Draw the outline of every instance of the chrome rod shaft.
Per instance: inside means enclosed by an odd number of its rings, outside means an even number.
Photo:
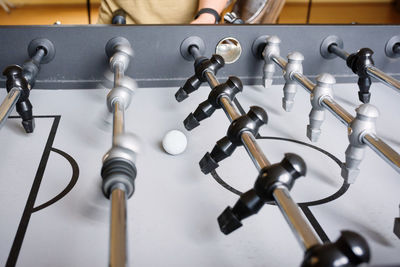
[[[113,102],[113,146],[116,145],[118,135],[124,132],[125,127],[124,124],[125,124],[124,119],[124,114],[125,108],[122,103],[117,100]],[[124,74],[123,65],[120,63],[116,63],[114,67],[114,88],[115,88],[119,87],[124,76]]]
[[[348,127],[354,119],[354,117],[332,99],[328,98],[326,98],[322,101],[322,105],[329,111],[337,118],[346,126]]]
[[[371,66],[372,67],[367,67],[367,73],[369,76],[374,78],[378,80],[389,87],[390,87],[400,93],[400,82],[389,75],[388,75],[382,71],[375,67]]]
[[[347,60],[347,59],[350,55],[349,53],[342,49],[338,46],[335,44],[331,44],[328,48],[328,50],[329,52],[334,54],[345,60]]]
[[[117,187],[112,191],[111,198],[111,213],[110,236],[110,267],[120,267],[127,266],[127,224],[126,220],[127,216],[126,209],[126,195],[122,184],[121,187]]]
[[[273,192],[273,196],[276,202],[289,225],[302,247],[305,251],[314,245],[321,244],[321,242],[310,224],[301,211],[298,205],[293,201],[287,188],[285,187],[277,187]]]
[[[114,106],[113,115],[113,146],[117,144],[117,136],[123,133],[124,131],[125,126],[124,123],[124,110],[125,110],[123,106],[120,102],[116,101],[115,101],[113,105]]]
[[[377,136],[375,135],[370,134],[366,134],[363,138],[364,143],[367,145],[374,151],[383,159],[394,169],[398,172],[400,173],[400,155],[395,151],[388,145]]]
[[[262,169],[271,165],[256,141],[254,136],[251,133],[247,132],[243,132],[241,136],[242,141],[247,152],[252,160],[258,171],[262,170]]]
[[[212,89],[219,85],[219,81],[218,80],[212,72],[206,71],[205,74],[207,81],[209,85]]]
[[[124,72],[123,67],[121,63],[116,63],[114,67],[114,88],[119,87],[124,76]]]
[[[0,129],[1,129],[10,114],[14,108],[18,100],[21,93],[20,89],[18,88],[12,88],[5,98],[0,106]]]
[[[236,119],[240,117],[240,115],[233,104],[231,102],[228,98],[224,97],[221,97],[220,100],[221,105],[223,106],[223,110],[224,110],[230,122],[231,122]]]
[[[44,48],[41,48],[37,49],[37,50],[35,54],[32,58],[32,60],[33,60],[39,63],[40,64],[43,58],[46,54],[46,52]]]
[[[315,86],[315,84],[305,76],[302,74],[297,72],[292,74],[292,79],[293,79],[299,83],[308,93],[312,93],[313,90]]]
[[[135,168],[136,152],[131,144],[135,144],[132,139],[125,135],[125,109],[129,106],[134,86],[125,76],[125,71],[129,64],[130,58],[134,53],[126,39],[120,37],[111,39],[107,44],[106,47],[113,45],[113,55],[109,57],[110,68],[114,74],[114,82],[112,90],[107,94],[107,106],[113,117],[112,148],[107,152],[103,158],[103,167],[105,175],[102,170],[103,186],[103,191],[111,201],[110,241],[109,254],[109,267],[123,267],[128,266],[128,254],[127,245],[128,241],[127,230],[127,199],[131,197],[133,193],[134,183],[136,176]],[[125,166],[123,171],[121,168],[122,164]]]
[[[273,55],[273,54],[270,56],[273,61],[283,70],[285,69],[287,64],[286,60],[278,55]]]

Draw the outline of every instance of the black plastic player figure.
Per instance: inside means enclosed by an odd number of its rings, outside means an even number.
[[[189,78],[183,86],[176,92],[175,97],[178,102],[180,102],[187,98],[189,94],[195,91],[200,87],[202,83],[207,81],[205,74],[206,71],[210,72],[216,75],[219,69],[223,67],[225,63],[223,57],[219,55],[214,55],[209,59],[205,57],[201,56],[199,49],[196,45],[189,46],[189,52],[195,60],[194,65],[195,75]]]
[[[204,174],[207,174],[219,167],[218,162],[219,162],[232,155],[236,148],[237,147],[242,145],[242,141],[241,136],[243,132],[249,132],[256,136],[259,130],[262,125],[267,124],[268,120],[268,116],[266,112],[260,107],[252,106],[247,114],[244,115],[231,122],[227,132],[227,135],[218,141],[210,154],[208,151],[199,163],[201,169]]]
[[[336,38],[332,44],[327,44],[327,54],[334,54],[342,58],[346,61],[347,66],[359,77],[358,82],[359,91],[358,93],[360,101],[364,103],[369,103],[371,95],[369,91],[372,83],[370,77],[367,72],[368,67],[374,67],[374,62],[372,56],[374,52],[369,48],[362,48],[357,53],[349,54],[342,49],[343,45],[342,41],[336,37],[330,37],[332,38]],[[328,36],[323,43],[331,41]],[[326,58],[329,55],[325,55]]]
[[[347,66],[352,69],[353,72],[359,76],[358,82],[359,90],[358,94],[359,96],[359,100],[364,103],[369,103],[371,95],[369,91],[371,84],[372,84],[371,79],[367,73],[367,67],[374,66],[374,62],[372,58],[373,53],[374,53],[371,49],[367,48],[362,48],[356,53],[350,54],[346,61]]]
[[[348,66],[354,73],[358,75],[359,99],[364,103],[368,103],[371,95],[369,91],[371,84],[371,78],[375,78],[384,84],[394,89],[398,92],[400,92],[400,81],[387,74],[374,66],[374,62],[372,56],[374,52],[369,48],[361,48],[357,53],[350,54],[343,49],[343,40],[334,35],[330,35],[323,40],[320,46],[320,50],[321,56],[327,59],[331,59],[337,56],[345,60]],[[387,41],[385,48],[386,57],[393,58],[400,57],[400,36],[394,36]]]
[[[184,121],[184,125],[187,130],[191,130],[200,125],[200,121],[204,120],[212,115],[216,109],[220,109],[221,107],[220,101],[221,97],[227,97],[231,102],[234,100],[237,93],[242,92],[243,86],[241,80],[235,76],[231,76],[225,83],[221,84],[212,89],[211,93],[209,95],[207,100],[199,104],[198,108],[193,112],[195,113],[190,113],[188,117]]]
[[[293,187],[295,180],[306,174],[306,166],[302,158],[295,154],[288,153],[280,163],[274,164],[261,170],[253,188],[240,196],[233,208],[227,207],[224,211],[218,218],[220,229],[226,235],[231,233],[242,226],[242,220],[256,214],[266,203],[275,201],[274,192],[278,189],[284,188],[288,191]],[[301,267],[347,267],[354,266],[370,261],[370,253],[368,245],[364,238],[353,232],[347,231],[343,231],[340,237],[336,242],[323,244],[319,243],[305,249],[304,258]]]
[[[23,64],[22,68],[17,65],[11,65],[5,68],[2,74],[6,76],[6,88],[8,92],[16,89],[20,94],[16,103],[16,109],[22,119],[22,125],[27,133],[33,133],[35,126],[32,110],[32,105],[29,99],[30,90],[32,89],[35,84],[37,76],[39,72],[41,64],[50,62],[55,57],[55,50],[53,45],[48,39],[35,39],[28,45],[28,52],[31,58]],[[8,106],[9,112],[14,106]]]
[[[30,87],[27,81],[22,74],[23,71],[21,67],[17,65],[11,65],[6,68],[3,73],[6,77],[6,86],[7,92],[14,88],[19,88],[21,94],[16,104],[16,109],[18,113],[22,119],[22,124],[27,134],[28,133],[32,133],[35,127],[34,120],[32,112],[32,105],[29,99]]]
[[[370,262],[370,252],[368,244],[364,238],[355,232],[349,231],[342,231],[340,237],[333,243],[326,243],[312,247],[305,252],[304,258],[301,267],[351,267]]]
[[[263,207],[265,203],[274,201],[273,192],[277,186],[283,186],[290,190],[293,187],[295,180],[306,174],[306,165],[302,158],[295,154],[287,153],[281,162],[270,166],[261,170],[253,188],[241,195],[239,199],[233,208],[227,207],[222,214],[218,218],[218,222],[221,230],[225,235],[229,234],[242,226],[242,220],[255,214]]]

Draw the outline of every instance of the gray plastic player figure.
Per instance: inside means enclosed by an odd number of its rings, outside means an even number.
[[[288,54],[287,59],[288,57],[288,62],[285,69],[284,74],[285,84],[283,89],[284,95],[282,99],[282,106],[284,110],[290,112],[293,106],[295,95],[297,91],[297,82],[291,78],[293,73],[298,73],[302,74],[303,72],[302,61],[304,60],[304,56],[298,52],[293,52]]]
[[[317,142],[321,133],[321,126],[325,118],[325,109],[322,105],[323,100],[327,98],[333,98],[333,94],[332,87],[336,82],[335,78],[331,75],[327,73],[324,73],[319,75],[316,79],[317,83],[310,95],[310,100],[312,107],[312,109],[309,115],[309,123],[307,126],[307,137],[313,142]]]
[[[349,183],[354,183],[357,176],[359,172],[359,166],[364,156],[364,152],[366,145],[363,141],[363,139],[366,134],[376,135],[375,126],[375,122],[379,115],[378,109],[374,106],[370,104],[361,104],[356,110],[357,114],[355,119],[351,123],[349,126],[349,136],[348,136],[350,143],[345,153],[346,157],[346,161],[341,173],[343,178]]]
[[[263,74],[263,87],[268,88],[272,85],[273,81],[273,76],[275,72],[275,64],[270,56],[273,55],[279,56],[280,54],[280,50],[279,46],[281,42],[281,40],[276,36],[271,36],[267,38],[267,43],[264,49],[262,54],[264,59]]]

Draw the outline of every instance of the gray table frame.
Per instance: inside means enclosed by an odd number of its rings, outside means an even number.
[[[243,50],[240,60],[223,68],[218,74],[218,78],[223,79],[231,75],[237,75],[246,85],[261,84],[263,62],[252,54],[251,47],[254,40],[261,35],[277,35],[281,40],[281,54],[284,58],[290,51],[299,51],[305,55],[304,74],[312,78],[323,72],[334,74],[339,82],[356,82],[357,78],[339,58],[327,60],[321,57],[319,49],[321,41],[329,35],[337,35],[343,39],[345,49],[351,53],[363,47],[369,47],[375,51],[374,58],[377,67],[398,79],[400,78],[400,60],[387,57],[385,53],[385,46],[390,37],[400,34],[400,25],[203,25],[199,26],[185,25],[168,25],[104,26],[97,25],[79,26],[53,25],[49,26],[0,26],[1,39],[0,46],[0,68],[2,69],[11,64],[21,64],[28,58],[27,47],[31,40],[38,38],[47,38],[55,44],[56,55],[53,61],[42,67],[35,88],[46,89],[72,89],[97,88],[104,77],[104,72],[108,69],[106,56],[104,50],[105,45],[110,38],[120,36],[127,38],[131,43],[135,52],[134,58],[126,73],[133,77],[141,87],[161,87],[180,86],[189,76],[193,75],[193,63],[185,60],[180,54],[179,48],[182,41],[189,36],[199,36],[206,42],[206,57],[211,56],[218,41],[228,36],[236,37],[240,42]],[[282,74],[276,73],[275,83],[283,83]],[[0,87],[5,87],[5,78],[0,77]]]

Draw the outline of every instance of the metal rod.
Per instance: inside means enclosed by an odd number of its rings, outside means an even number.
[[[258,171],[262,170],[262,169],[271,165],[270,163],[259,146],[254,137],[251,133],[247,132],[243,132],[241,136],[242,141],[247,152],[252,160]]]
[[[322,102],[322,106],[323,106],[329,111],[337,118],[346,126],[348,127],[354,119],[354,117],[332,99],[330,98],[325,98]]]
[[[384,84],[394,89],[398,92],[400,93],[400,82],[389,75],[388,75],[382,71],[377,68],[373,66],[369,67],[368,66],[366,71],[369,76],[375,78]]]
[[[121,83],[122,78],[123,80],[124,74],[123,65],[120,63],[116,63],[114,67],[114,88],[119,87]]]
[[[46,50],[42,47],[39,47],[36,52],[34,56],[33,55],[32,60],[38,62],[40,64],[43,58],[46,54]]]
[[[5,98],[0,106],[0,129],[2,128],[6,121],[8,117],[14,108],[18,100],[21,93],[21,92],[20,88],[12,88]]]
[[[207,81],[209,85],[212,89],[219,85],[219,81],[218,80],[212,72],[208,71],[206,71],[205,74]]]
[[[334,54],[345,60],[347,60],[347,59],[350,55],[349,53],[342,49],[336,44],[331,44],[328,48],[328,50],[329,52]]]
[[[363,138],[364,143],[367,145],[374,151],[383,159],[394,169],[399,173],[400,173],[400,155],[389,146],[377,136],[375,135],[370,134],[366,134]]]
[[[108,196],[111,201],[110,245],[109,252],[109,267],[124,267],[128,265],[127,237],[127,213],[126,208],[128,196],[134,192],[129,192],[130,184],[134,187],[128,176],[134,175],[132,179],[137,175],[130,172],[125,173],[117,170],[117,172],[112,172],[102,179],[115,178],[110,185],[111,189],[107,188],[106,191],[112,193]],[[115,151],[119,151],[118,146],[122,146],[118,137],[125,132],[125,108],[129,105],[131,89],[123,85],[124,72],[129,62],[129,55],[125,53],[118,54],[116,50],[114,54],[115,58],[109,60],[114,63],[111,68],[114,73],[114,86],[107,98],[107,104],[111,109],[113,116],[113,124],[112,147],[105,160],[115,160],[115,164],[112,168],[118,168],[121,159],[127,160],[134,165],[134,156],[130,155],[124,155],[118,152],[114,153]],[[103,190],[106,185],[103,181]],[[132,153],[135,151],[129,149]],[[130,50],[130,47],[125,48]],[[103,167],[105,166],[103,162]]]
[[[200,52],[198,47],[195,45],[191,45],[189,48],[189,52],[192,56],[195,61],[196,59],[201,57],[202,56]]]
[[[291,75],[293,79],[299,83],[308,93],[312,93],[313,90],[315,86],[315,84],[305,76],[303,74],[299,73],[296,72]]]
[[[117,100],[113,103],[113,146],[116,145],[118,135],[124,132],[124,105]],[[122,79],[123,79],[124,75],[123,65],[120,63],[116,63],[114,66],[114,88],[115,88],[119,87]]]
[[[283,58],[278,55],[276,55],[272,54],[270,57],[283,71],[286,67],[287,63],[284,58]]]
[[[240,117],[240,115],[233,104],[231,102],[228,98],[224,97],[221,97],[220,100],[221,105],[223,106],[223,110],[224,110],[230,122],[231,122],[236,119]]]
[[[276,188],[273,192],[273,196],[276,202],[289,225],[302,247],[305,251],[313,246],[321,243],[321,242],[311,226],[298,206],[292,199],[288,190],[286,187],[281,186]]]
[[[116,101],[113,104],[114,109],[113,110],[113,146],[117,144],[117,136],[124,132],[124,108],[122,104],[120,102]]]
[[[110,236],[110,267],[118,267],[127,266],[127,225],[126,220],[127,216],[126,209],[126,195],[122,184],[119,188],[118,186],[112,191],[111,198],[111,213]]]

